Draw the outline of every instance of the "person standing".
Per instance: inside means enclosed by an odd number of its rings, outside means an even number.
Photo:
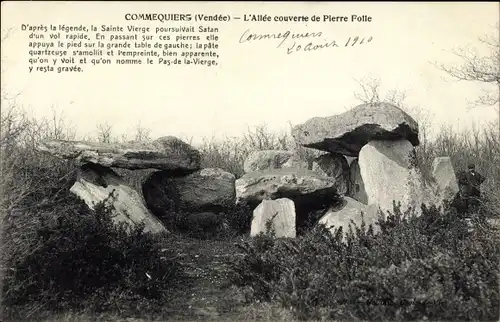
[[[481,200],[481,193],[480,186],[486,179],[485,177],[475,170],[475,164],[469,164],[467,171],[462,171],[458,176],[459,191],[461,199],[463,200],[466,212],[469,213],[477,213]]]

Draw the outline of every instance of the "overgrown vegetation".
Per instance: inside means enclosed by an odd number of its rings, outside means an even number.
[[[165,237],[144,233],[142,224],[132,228],[113,224],[111,203],[103,202],[92,211],[82,202],[68,195],[65,200],[47,209],[24,213],[20,218],[12,219],[5,224],[5,282],[3,286],[4,302],[6,306],[14,308],[33,303],[42,303],[45,309],[57,311],[67,309],[91,309],[97,312],[109,309],[118,309],[126,303],[139,300],[164,301],[168,299],[169,290],[172,286],[175,277],[179,277],[179,268],[174,260],[175,254],[169,249],[164,249]]]
[[[37,152],[36,145],[42,140],[51,138],[73,139],[64,133],[65,125],[59,119],[37,121],[29,118],[15,108],[8,111],[2,110],[1,167],[1,222],[2,245],[1,252],[2,308],[5,319],[19,320],[35,318],[41,311],[89,310],[95,312],[111,310],[130,315],[159,305],[167,300],[176,281],[182,274],[167,237],[145,233],[142,226],[130,227],[112,224],[113,209],[109,202],[103,202],[91,210],[69,191],[76,178],[76,165],[71,162],[64,162]]]
[[[235,283],[248,288],[249,300],[274,301],[291,310],[298,319],[372,320],[468,320],[497,321],[499,317],[499,286],[500,236],[497,228],[492,227],[482,216],[475,217],[471,226],[452,208],[440,209],[422,207],[422,216],[409,218],[395,207],[394,213],[378,223],[381,229],[379,235],[362,226],[346,232],[346,241],[342,242],[342,231],[338,229],[332,234],[323,226],[318,226],[306,235],[295,239],[276,239],[272,234],[263,234],[239,245],[246,255],[233,265]]]

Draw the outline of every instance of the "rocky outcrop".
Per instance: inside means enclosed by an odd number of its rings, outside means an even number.
[[[234,206],[236,194],[235,191],[235,176],[232,174],[217,168],[206,168],[186,176],[182,176],[172,177],[168,171],[157,171],[150,175],[145,181],[142,188],[145,201],[151,211],[157,216],[162,217],[171,212],[181,211],[190,213],[197,212],[224,212]]]
[[[337,184],[337,190],[338,194],[343,195],[347,195],[349,188],[349,166],[346,159],[343,155],[335,153],[331,153],[320,156],[315,159],[312,164],[312,170],[325,176],[334,178]]]
[[[310,119],[303,124],[294,127],[292,133],[296,141],[303,146],[317,149],[329,152],[338,153],[348,156],[358,156],[361,148],[369,142],[375,140],[395,140],[404,139],[415,146],[419,145],[418,132],[418,124],[412,117],[396,106],[386,103],[372,103],[360,105],[342,114],[328,117],[315,117]]]
[[[127,186],[119,176],[115,172],[110,169],[97,164],[88,163],[81,167],[78,174],[77,180],[71,188],[70,191],[82,199],[87,204],[89,208],[94,209],[95,205],[107,199],[114,207],[114,215],[113,220],[117,223],[123,222],[132,226],[141,222],[145,224],[145,231],[156,233],[168,231],[157,218],[152,215],[143,203],[140,195],[133,189]],[[108,199],[109,195],[113,193],[113,199]]]
[[[105,143],[57,140],[47,141],[41,143],[39,150],[47,152],[57,157],[65,159],[73,159],[82,164],[89,163],[99,164],[105,167],[113,167],[131,169],[152,169],[166,170],[182,174],[194,172],[200,168],[200,162],[201,158],[200,153],[188,144],[175,137],[169,136],[160,138],[155,141],[148,143]]]
[[[436,192],[440,200],[446,200],[451,201],[459,191],[458,183],[453,166],[449,157],[436,157],[433,162],[432,167],[432,174],[434,181],[435,179]]]
[[[362,221],[364,220],[366,231],[372,224],[372,228],[375,233],[380,232],[380,228],[377,223],[381,215],[377,206],[375,205],[366,205],[346,196],[340,205],[334,208],[329,209],[325,214],[317,223],[324,225],[329,229],[332,234],[335,234],[338,229],[342,227],[343,237],[344,241],[350,227],[354,233],[356,231],[356,227],[361,228]]]
[[[256,151],[250,154],[247,158],[244,163],[244,169],[245,173],[274,169],[287,168],[303,168],[307,169],[307,162],[300,160],[299,156],[294,153],[290,151],[276,150],[263,150],[261,151]]]
[[[250,235],[253,237],[261,233],[267,233],[267,222],[271,223],[270,227],[274,232],[276,237],[281,237],[296,238],[296,216],[294,203],[291,199],[284,198],[273,200],[263,200],[253,212],[253,216],[251,226],[251,231]]]

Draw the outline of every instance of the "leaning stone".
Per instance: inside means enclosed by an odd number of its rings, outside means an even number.
[[[111,169],[95,164],[85,164],[79,170],[77,180],[69,190],[79,197],[93,210],[96,204],[105,200],[113,193],[115,199],[108,199],[114,206],[114,215],[113,219],[115,223],[123,222],[132,226],[141,222],[145,224],[145,231],[155,233],[168,231],[157,218],[152,215],[143,203],[141,197],[135,190],[131,188]]]

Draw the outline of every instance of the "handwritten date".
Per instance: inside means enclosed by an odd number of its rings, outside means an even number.
[[[331,48],[343,46],[344,47],[351,47],[370,43],[373,39],[373,36],[367,37],[360,37],[356,36],[354,37],[349,37],[345,43],[338,43],[335,40],[331,41],[327,41],[321,44],[317,44],[310,42],[305,45],[296,44],[296,42],[293,43],[292,46],[287,48],[287,54],[291,54],[295,52],[303,51],[306,52],[310,51],[314,51],[326,48]]]

